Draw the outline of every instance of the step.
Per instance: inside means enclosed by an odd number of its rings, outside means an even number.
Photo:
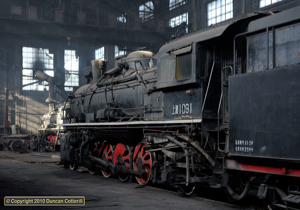
[[[280,204],[274,204],[272,205],[286,210],[288,208],[284,205]]]
[[[297,204],[300,204],[300,195],[289,194],[289,195],[283,198],[282,200],[286,202]]]
[[[221,169],[214,169],[213,172],[214,174],[218,174],[219,175],[224,174],[225,170]]]

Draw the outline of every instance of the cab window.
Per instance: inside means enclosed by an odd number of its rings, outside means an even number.
[[[190,79],[192,70],[192,58],[191,53],[187,53],[185,54],[177,55],[176,58],[176,76],[175,74],[176,80],[183,80]]]
[[[161,82],[166,83],[164,82],[169,82],[173,81],[174,76],[175,62],[175,56],[173,55],[169,55],[164,57],[160,60],[159,67],[159,68],[161,72]]]

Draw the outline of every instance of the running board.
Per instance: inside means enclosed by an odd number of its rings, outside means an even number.
[[[196,123],[201,123],[202,119],[189,119],[187,120],[176,120],[158,121],[133,121],[115,122],[106,122],[88,123],[77,123],[63,124],[59,124],[59,126],[69,127],[88,126],[111,126],[130,125],[150,125],[169,124],[177,124]]]

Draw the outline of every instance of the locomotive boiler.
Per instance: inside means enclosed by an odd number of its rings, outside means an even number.
[[[117,59],[118,66],[106,72],[105,61],[93,61],[93,80],[80,88],[66,100],[71,106],[64,109],[64,134],[61,138],[61,163],[73,170],[80,164],[89,169],[92,174],[99,169],[105,177],[116,176],[123,182],[134,176],[139,184],[144,185],[150,182],[169,185],[188,195],[192,194],[196,186],[206,186],[225,189],[229,198],[236,201],[245,197],[251,189],[256,189],[257,196],[261,199],[266,199],[272,206],[299,208],[300,198],[300,171],[299,140],[300,134],[297,128],[300,117],[298,106],[300,101],[299,92],[299,56],[300,6],[277,14],[254,14],[236,21],[229,22],[173,40],[161,47],[156,55],[150,52],[138,51]]]

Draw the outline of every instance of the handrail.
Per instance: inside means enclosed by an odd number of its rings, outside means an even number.
[[[208,84],[205,95],[204,99],[201,113],[201,117],[203,118],[203,114],[204,108],[206,101],[207,96],[210,85],[211,79],[214,69],[215,61],[212,66],[211,72],[210,75]]]
[[[210,86],[212,75],[214,70],[215,62],[213,62],[212,68],[210,74],[209,80],[206,91],[205,96],[203,102],[201,113],[201,119],[202,117],[201,125],[201,129],[202,133],[201,138],[201,145],[203,141],[203,117],[204,109],[206,102],[207,97],[209,88]]]
[[[217,139],[218,151],[223,152],[225,152],[225,147],[222,151],[219,146],[220,140],[220,111],[223,100],[223,94],[224,90],[223,88],[224,84],[223,83],[224,78],[223,74],[224,76],[224,71],[229,68],[231,70],[231,74],[229,76],[233,75],[234,71],[233,73],[233,68],[231,66],[227,66],[223,68],[222,67],[221,74],[221,94],[218,108],[217,119],[218,125],[217,134],[218,132]]]

